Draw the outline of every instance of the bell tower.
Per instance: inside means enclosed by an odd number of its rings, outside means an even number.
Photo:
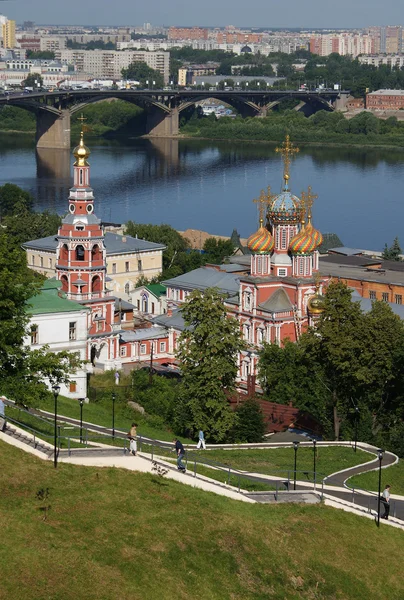
[[[94,197],[93,190],[90,186],[90,166],[88,162],[90,151],[84,143],[84,133],[82,128],[79,145],[72,151],[75,157],[73,182],[73,186],[70,190],[68,202],[68,213],[63,219],[58,234],[58,243],[56,259],[57,278],[62,282],[62,289],[69,299],[80,301],[92,300],[106,295],[105,285],[106,263],[106,255],[103,231],[101,227],[101,222],[94,213]]]

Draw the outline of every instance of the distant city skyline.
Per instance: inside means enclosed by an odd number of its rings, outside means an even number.
[[[151,11],[150,5],[128,0],[118,0],[113,3],[102,0],[71,0],[67,3],[55,2],[51,0],[7,0],[1,3],[1,12],[19,23],[30,20],[46,25],[93,25],[98,26],[115,25],[140,26],[147,21],[154,25],[203,26],[218,26],[233,25],[237,27],[284,28],[328,28],[332,29],[353,28],[362,28],[373,25],[400,25],[403,20],[400,0],[386,0],[381,11],[380,2],[376,0],[342,0],[338,3],[334,4],[320,0],[307,0],[306,4],[298,0],[290,0],[282,5],[276,0],[256,0],[252,8],[248,3],[237,3],[226,0],[219,3],[213,0],[206,0],[202,3],[186,3],[176,0],[169,3],[164,0],[155,0]]]

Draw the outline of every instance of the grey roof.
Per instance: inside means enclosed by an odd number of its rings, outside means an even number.
[[[236,273],[241,271],[245,271],[250,268],[250,264],[246,265],[243,265],[239,263],[235,264],[221,264],[220,267],[221,270],[228,273]]]
[[[125,330],[121,332],[120,337],[123,342],[131,342],[145,340],[154,339],[167,336],[167,330],[163,327],[150,327],[146,328],[136,329],[131,331]]]
[[[235,295],[235,296],[230,297],[226,299],[226,304],[228,303],[233,304],[238,306],[239,304],[239,295]]]
[[[359,266],[349,266],[339,263],[324,262],[320,259],[319,264],[319,270],[322,275],[345,279],[352,279],[360,281],[365,281],[404,286],[404,272],[391,269],[371,269]]]
[[[340,254],[342,254],[348,256],[359,255],[364,253],[365,251],[361,249],[346,247],[342,246],[340,247],[331,248],[327,251],[333,253],[334,252]]]
[[[173,328],[177,330],[182,331],[186,328],[184,320],[181,313],[181,309],[173,310],[171,317],[167,314],[159,315],[153,318],[152,322],[158,325],[160,325],[166,328]]]
[[[167,287],[176,287],[186,289],[204,289],[213,287],[217,288],[224,293],[229,293],[232,295],[239,291],[239,277],[236,276],[230,273],[225,273],[222,271],[207,267],[201,267],[190,272],[162,282]]]
[[[115,310],[119,310],[120,307],[123,310],[130,310],[135,308],[134,305],[126,301],[121,298],[115,298]]]
[[[291,301],[283,288],[279,288],[279,289],[275,291],[265,303],[259,305],[259,307],[269,312],[278,312],[291,311],[292,307]]]
[[[147,251],[160,250],[165,250],[165,245],[127,236],[123,236],[107,231],[104,238],[107,256],[108,255],[120,254]],[[56,252],[58,240],[57,236],[49,236],[47,237],[29,241],[23,244],[23,247],[27,249],[44,250]]]
[[[360,306],[363,312],[369,312],[372,307],[372,300],[368,298],[357,298],[353,295],[352,299],[355,301],[359,301]],[[399,315],[400,319],[404,320],[404,305],[400,305],[393,303],[387,303],[392,310],[394,314]]]

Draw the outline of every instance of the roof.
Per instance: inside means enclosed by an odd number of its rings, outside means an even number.
[[[358,298],[353,294],[351,300],[358,301],[363,312],[368,312],[371,310],[373,301],[368,298]],[[387,303],[391,308],[393,313],[400,317],[400,319],[404,320],[404,305],[400,305],[393,303]]]
[[[152,293],[156,298],[161,298],[159,297],[166,294],[166,288],[164,285],[157,283],[159,284],[149,284],[145,286],[144,287]]]
[[[27,312],[32,315],[78,312],[89,309],[75,302],[59,296],[59,282],[55,282],[51,286],[48,280],[40,291],[40,293],[32,297],[28,301]]]
[[[319,264],[319,270],[321,275],[334,277],[344,279],[351,279],[359,281],[365,281],[404,286],[404,271],[396,270],[392,268],[381,269],[373,268],[368,268],[360,266],[345,265],[342,261],[338,263],[326,262],[320,259]]]
[[[121,298],[115,298],[115,309],[116,311],[120,309],[125,311],[126,310],[132,310],[135,308],[134,305],[128,302]]]
[[[167,335],[167,330],[163,327],[149,327],[133,330],[134,331],[125,330],[121,332],[120,337],[123,342],[131,342],[145,340],[154,339],[168,336]]]
[[[168,287],[176,287],[186,289],[205,289],[213,287],[218,288],[223,293],[229,293],[233,295],[239,291],[239,277],[236,276],[230,273],[225,273],[219,270],[207,267],[202,267],[192,271],[171,279],[164,281],[163,284]]]
[[[362,255],[365,251],[361,249],[342,246],[341,247],[329,248],[327,252],[332,253],[340,254],[348,256],[357,255]]]
[[[280,288],[275,291],[265,303],[259,305],[259,307],[269,312],[278,312],[291,311],[292,307],[291,301],[283,288]]]
[[[177,330],[182,331],[186,328],[184,320],[182,316],[181,309],[173,310],[172,315],[165,314],[156,316],[152,320],[153,323],[160,325],[166,328],[172,328]]]
[[[395,89],[389,90],[391,89],[381,89],[367,94],[367,96],[380,96],[378,95],[385,96],[404,96],[404,90],[399,90]]]
[[[160,244],[143,240],[126,235],[124,236],[107,231],[105,234],[104,241],[107,255],[130,253],[146,251],[163,250],[166,248],[164,244]],[[23,244],[23,248],[28,249],[56,252],[58,241],[58,237],[55,235],[30,241]]]

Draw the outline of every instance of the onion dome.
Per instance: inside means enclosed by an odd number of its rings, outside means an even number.
[[[289,251],[293,254],[304,255],[311,254],[321,245],[323,241],[323,237],[321,233],[314,228],[310,220],[307,226],[303,226],[300,232],[293,237],[290,243],[289,247]]]
[[[76,159],[75,166],[89,166],[87,160],[90,155],[90,151],[86,145],[85,147],[84,140],[84,134],[82,130],[79,145],[75,147],[73,151],[73,155],[74,155]]]
[[[248,238],[247,245],[252,254],[268,254],[272,252],[274,248],[274,238],[270,233],[263,225],[263,219],[260,219],[260,226],[257,232],[253,234]]]
[[[302,211],[301,200],[290,192],[288,186],[289,174],[284,175],[285,184],[281,193],[273,197],[268,209],[267,215],[271,222],[275,224],[285,223],[286,224],[293,224],[301,221]]]
[[[310,298],[308,302],[307,308],[309,313],[315,315],[319,315],[323,313],[325,308],[325,300],[323,296],[319,294],[318,290],[317,290],[315,295]]]

